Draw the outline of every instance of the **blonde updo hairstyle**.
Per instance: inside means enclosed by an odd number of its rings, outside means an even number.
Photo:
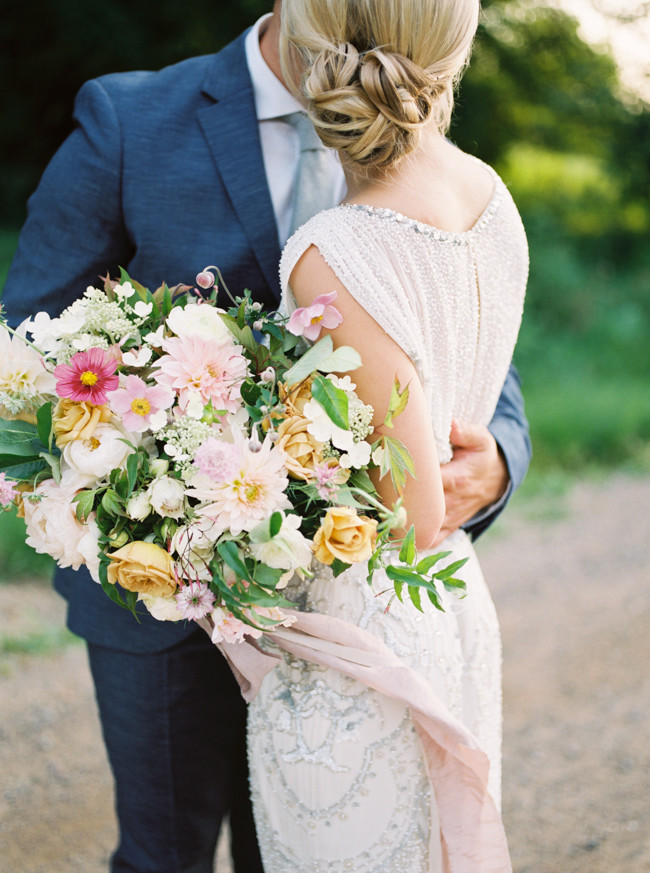
[[[340,151],[359,167],[370,173],[392,167],[417,147],[423,127],[432,121],[443,134],[449,128],[454,89],[468,61],[478,21],[479,0],[282,0],[280,51],[284,75],[290,87],[301,98],[321,140],[327,146]]]

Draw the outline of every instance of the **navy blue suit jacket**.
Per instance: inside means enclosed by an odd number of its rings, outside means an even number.
[[[250,287],[257,299],[273,308],[279,297],[279,241],[261,153],[253,95],[242,36],[215,55],[193,58],[157,72],[136,72],[104,76],[83,85],[75,104],[75,129],[52,159],[28,205],[28,217],[4,288],[3,302],[13,323],[43,309],[56,315],[107,272],[115,275],[120,265],[151,290],[164,282],[193,284],[196,273],[209,264],[217,265],[234,295]],[[92,642],[125,651],[153,651],[166,649],[194,629],[193,624],[158,622],[145,613],[139,627],[131,614],[113,604],[85,572],[56,571],[56,589],[69,600],[69,628]],[[515,488],[527,470],[530,452],[518,378],[511,369],[492,428],[505,456]],[[492,521],[488,518],[473,533],[479,532]]]

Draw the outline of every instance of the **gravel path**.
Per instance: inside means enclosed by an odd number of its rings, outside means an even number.
[[[650,477],[614,477],[598,483],[580,483],[566,497],[523,502],[509,509],[506,519],[480,544],[481,559],[500,614],[504,644],[504,813],[516,873],[646,873],[650,868],[650,584]],[[63,605],[47,585],[35,582],[0,586],[0,703],[0,869],[5,873],[104,873],[115,836],[110,777],[105,760],[83,646],[61,633]],[[219,864],[219,873],[230,873],[227,861]]]

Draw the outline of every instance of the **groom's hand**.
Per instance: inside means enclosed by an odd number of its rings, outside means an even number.
[[[506,492],[509,482],[508,469],[494,438],[486,426],[453,421],[450,436],[453,449],[453,459],[441,468],[446,507],[446,515],[435,545],[472,518],[480,511],[498,501]]]

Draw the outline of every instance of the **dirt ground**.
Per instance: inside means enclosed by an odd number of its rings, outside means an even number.
[[[614,477],[597,483],[583,482],[563,497],[518,503],[478,549],[500,613],[504,646],[504,814],[516,873],[646,873],[650,866],[650,477]],[[61,634],[64,606],[43,582],[0,585],[0,871],[11,873],[105,873],[115,835],[110,776],[103,751],[83,645]],[[224,841],[218,860],[219,873],[230,872]]]

